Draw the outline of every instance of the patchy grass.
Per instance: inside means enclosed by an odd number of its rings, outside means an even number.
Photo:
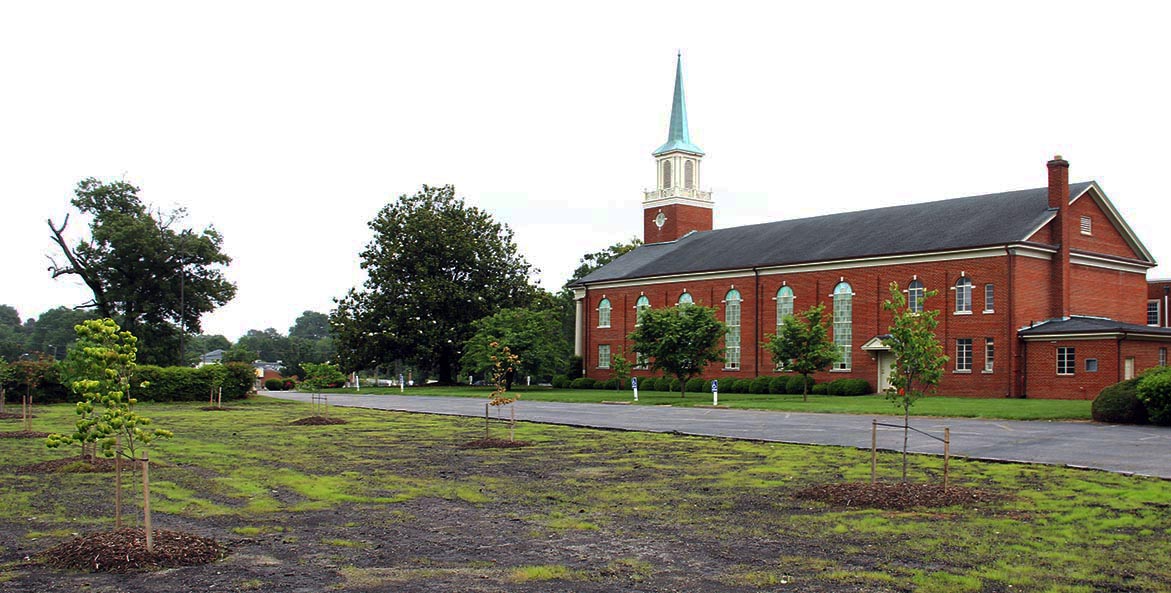
[[[1025,420],[1090,420],[1090,400],[1054,400],[931,396],[917,401],[912,411],[916,416],[955,417]],[[898,415],[898,409],[881,395],[847,397],[841,396],[809,395],[809,402],[802,401],[802,395],[749,394],[719,393],[719,405],[734,408],[803,412],[875,415]],[[711,404],[711,392],[691,393],[681,399],[677,392],[640,391],[640,402],[633,402],[632,391],[599,390],[595,389],[581,390],[529,387],[516,390],[523,401],[551,401],[573,403],[599,403],[605,401],[629,401],[638,405],[668,405],[686,407]],[[441,396],[487,398],[492,389],[481,387],[413,387],[405,390],[405,395]],[[381,394],[400,395],[399,390],[390,388],[363,388],[357,395]],[[326,392],[356,395],[353,390],[334,389]]]
[[[867,480],[870,453],[851,449],[598,430],[520,423],[516,435],[535,444],[522,450],[462,450],[457,446],[483,431],[477,419],[334,408],[349,424],[290,428],[287,421],[306,415],[307,405],[259,398],[233,404],[239,411],[225,416],[199,411],[198,404],[144,404],[141,411],[177,435],[150,451],[162,464],[151,470],[158,526],[193,525],[218,537],[257,536],[246,553],[306,568],[320,589],[393,587],[400,583],[443,591],[497,589],[539,590],[543,581],[570,581],[580,591],[622,590],[637,582],[639,590],[769,590],[1064,591],[1121,590],[1152,593],[1171,589],[1171,481],[1064,468],[952,460],[954,483],[1004,495],[999,499],[961,507],[904,510],[840,509],[794,496],[811,484]],[[73,532],[112,525],[112,476],[101,474],[16,475],[15,466],[61,457],[38,441],[6,442],[0,467],[0,567]],[[54,591],[80,587],[80,577],[21,566],[19,571],[0,571],[18,589]],[[71,406],[39,406],[40,423],[49,430],[68,430],[74,418]],[[942,470],[940,458],[912,455],[910,473],[916,481],[938,481]],[[239,590],[266,574],[249,573],[229,559],[213,570],[228,571]],[[893,481],[899,472],[898,454],[881,453],[880,477]],[[219,577],[188,571],[183,584],[202,589]],[[95,582],[94,589],[119,589],[110,583]]]

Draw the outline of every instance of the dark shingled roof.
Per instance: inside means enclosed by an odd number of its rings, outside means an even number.
[[[1164,336],[1171,338],[1171,328],[1165,328],[1127,323],[1105,318],[1074,316],[1068,318],[1048,320],[1018,331],[1019,337],[1040,336],[1045,336],[1057,334],[1114,333],[1134,333]]]
[[[879,256],[940,251],[1022,242],[1055,213],[1048,208],[1048,188],[1038,188],[924,203],[904,205],[691,233],[673,242],[644,245],[628,253],[577,281],[573,285],[585,285],[607,281],[720,270],[727,270]],[[1079,195],[1090,186],[1091,182],[1070,184],[1071,197]]]

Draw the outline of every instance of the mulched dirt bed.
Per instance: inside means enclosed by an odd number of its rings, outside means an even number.
[[[14,432],[0,432],[0,438],[46,438],[50,433],[34,431],[16,431]]]
[[[20,414],[7,412],[0,412],[0,419],[19,419],[24,417]],[[36,418],[36,414],[29,417]]]
[[[92,473],[115,472],[115,463],[113,458],[98,457],[88,461],[79,455],[61,459],[57,459],[36,463],[15,468],[16,472],[22,474],[67,473]],[[131,470],[132,463],[124,459],[123,464],[123,471]]]
[[[226,407],[214,406],[207,406],[205,407],[199,408],[204,411],[235,411],[240,409],[238,408]]]
[[[227,550],[214,540],[186,533],[162,530],[153,530],[154,552],[148,553],[146,549],[145,532],[142,528],[125,528],[118,530],[84,535],[54,547],[38,555],[37,559],[52,567],[97,572],[142,572],[167,568],[207,564],[224,558]]]
[[[467,449],[507,448],[514,448],[531,446],[534,443],[526,441],[512,440],[493,438],[485,438],[467,442],[460,445],[460,448]]]
[[[347,424],[348,422],[343,419],[334,417],[312,416],[291,422],[290,424],[303,426],[308,425],[328,425]]]
[[[940,507],[991,502],[1002,497],[980,490],[950,485],[946,490],[941,484],[895,483],[879,483],[875,484],[865,483],[846,483],[824,484],[807,488],[798,492],[796,496],[803,499],[821,501],[837,507],[858,508],[873,508],[893,510],[903,510],[926,507]]]

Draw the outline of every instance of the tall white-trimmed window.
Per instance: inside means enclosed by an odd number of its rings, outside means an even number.
[[[607,298],[603,298],[599,303],[598,310],[598,328],[607,328],[611,327],[611,312],[612,308],[610,302]]]
[[[693,298],[690,293],[685,291],[680,296],[677,302],[678,305],[693,304]]]
[[[1161,303],[1159,300],[1148,300],[1147,313],[1147,325],[1152,326],[1159,326],[1161,317],[1160,313]]]
[[[834,365],[834,369],[841,370],[850,370],[852,366],[851,348],[852,344],[852,301],[853,293],[852,288],[848,283],[843,281],[835,287],[833,295],[833,338],[841,357]]]
[[[611,362],[610,345],[598,345],[598,369],[609,369]]]
[[[969,338],[956,339],[956,349],[955,370],[958,372],[971,372],[972,368],[972,344],[973,340]]]
[[[636,311],[636,325],[641,324],[641,320],[643,315],[646,310],[650,309],[651,305],[648,297],[641,295],[637,300],[635,305]]]
[[[925,297],[925,288],[923,283],[916,278],[908,286],[908,294],[907,303],[909,311],[916,313],[921,313],[923,309],[923,301]]]
[[[1162,346],[1159,350],[1159,367],[1167,367],[1167,348]]]
[[[992,373],[994,370],[995,348],[993,338],[985,338],[984,367],[984,373]]]
[[[984,312],[987,313],[993,312],[995,308],[995,297],[994,284],[989,283],[984,285]]]
[[[783,322],[783,318],[794,315],[794,302],[795,298],[793,290],[787,286],[782,286],[778,291],[776,297],[776,308],[778,333]]]
[[[960,313],[971,313],[972,309],[972,283],[970,279],[966,277],[962,277],[955,283],[955,312]]]
[[[662,172],[663,179],[662,182],[662,188],[670,188],[673,186],[672,177],[672,169],[670,161],[663,161]]]
[[[726,327],[725,342],[725,369],[739,369],[741,358],[741,294],[733,288],[725,295],[725,323]]]
[[[1074,347],[1057,347],[1057,367],[1056,369],[1057,375],[1074,375],[1076,368],[1076,355]]]
[[[684,167],[684,187],[691,190],[694,186],[694,161],[690,160],[686,160]]]

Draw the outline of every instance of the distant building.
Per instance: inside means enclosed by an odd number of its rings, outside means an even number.
[[[715,307],[726,326],[723,363],[707,367],[704,378],[747,378],[780,374],[760,342],[776,331],[781,319],[821,302],[832,315],[832,336],[842,356],[832,370],[815,377],[820,383],[840,378],[864,378],[879,391],[889,386],[892,357],[884,340],[893,316],[882,307],[892,281],[904,290],[912,307],[922,307],[925,290],[939,291],[926,306],[942,309],[937,334],[950,360],[938,390],[946,395],[1091,399],[1104,387],[1166,362],[1171,339],[1168,311],[1171,281],[1147,283],[1146,272],[1157,263],[1095,181],[1069,183],[1069,163],[1058,156],[1048,162],[1046,187],[714,230],[712,193],[700,189],[702,150],[690,140],[679,62],[677,68],[668,139],[654,154],[658,189],[644,192],[642,221],[644,244],[574,283],[577,306],[576,353],[583,358],[587,377],[608,378],[612,353],[633,350],[628,338],[644,309],[695,303]],[[850,175],[848,158],[841,165],[841,174]]]
[[[201,355],[196,367],[200,367],[211,364],[222,364],[226,351],[221,349],[216,349]]]

